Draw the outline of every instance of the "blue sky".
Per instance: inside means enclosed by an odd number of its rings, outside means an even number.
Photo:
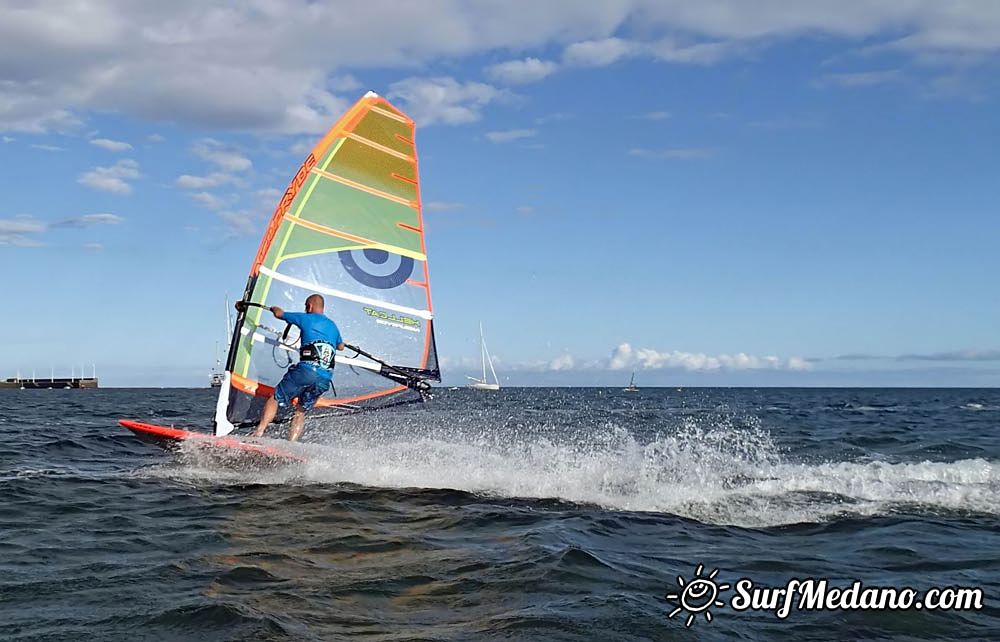
[[[618,385],[634,370],[646,385],[1000,385],[1000,251],[999,115],[1000,6],[991,2],[810,2],[653,2],[617,0],[601,3],[393,3],[255,2],[233,9],[220,2],[180,2],[141,7],[128,2],[17,4],[0,7],[0,267],[4,276],[0,377],[96,364],[105,385],[204,385],[225,331],[224,297],[240,294],[265,222],[312,142],[368,88],[384,95],[415,118],[439,350],[448,384],[478,367],[478,322],[482,318],[502,381],[511,384]]]

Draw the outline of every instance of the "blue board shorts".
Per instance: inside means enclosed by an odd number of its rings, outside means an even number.
[[[311,367],[295,364],[289,369],[275,388],[274,397],[280,408],[285,409],[291,406],[291,401],[297,397],[299,408],[306,411],[311,410],[319,398],[330,389],[332,379],[321,374]]]

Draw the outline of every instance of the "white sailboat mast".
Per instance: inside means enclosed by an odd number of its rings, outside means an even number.
[[[484,336],[482,323],[480,321],[481,347],[482,369],[482,377],[481,381],[485,383],[487,382],[486,375],[486,368],[487,354],[485,341]]]
[[[489,354],[488,349],[486,345],[485,340],[483,341],[484,351],[485,351],[492,375],[496,384],[499,384],[499,381],[493,365],[492,360]],[[485,379],[485,373],[484,376]]]

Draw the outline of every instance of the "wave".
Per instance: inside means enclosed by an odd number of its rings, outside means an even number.
[[[964,410],[977,411],[993,411],[1000,410],[1000,406],[998,406],[980,403],[974,403],[970,402],[963,405],[959,407]]]

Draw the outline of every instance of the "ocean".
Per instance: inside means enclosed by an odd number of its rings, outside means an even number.
[[[443,389],[427,404],[350,417],[311,420],[298,447],[309,463],[265,471],[213,466],[197,449],[170,454],[139,440],[115,423],[121,417],[184,427],[207,427],[215,396],[209,389],[0,390],[0,639],[5,640],[626,640],[1000,640],[1000,389],[669,389],[519,388],[493,393]],[[835,587],[910,587],[921,595],[933,588],[972,587],[981,590],[981,605],[968,610],[793,609],[780,618],[774,608],[734,610],[737,581],[774,589],[808,577]],[[719,601],[703,604],[679,582],[707,587]]]

